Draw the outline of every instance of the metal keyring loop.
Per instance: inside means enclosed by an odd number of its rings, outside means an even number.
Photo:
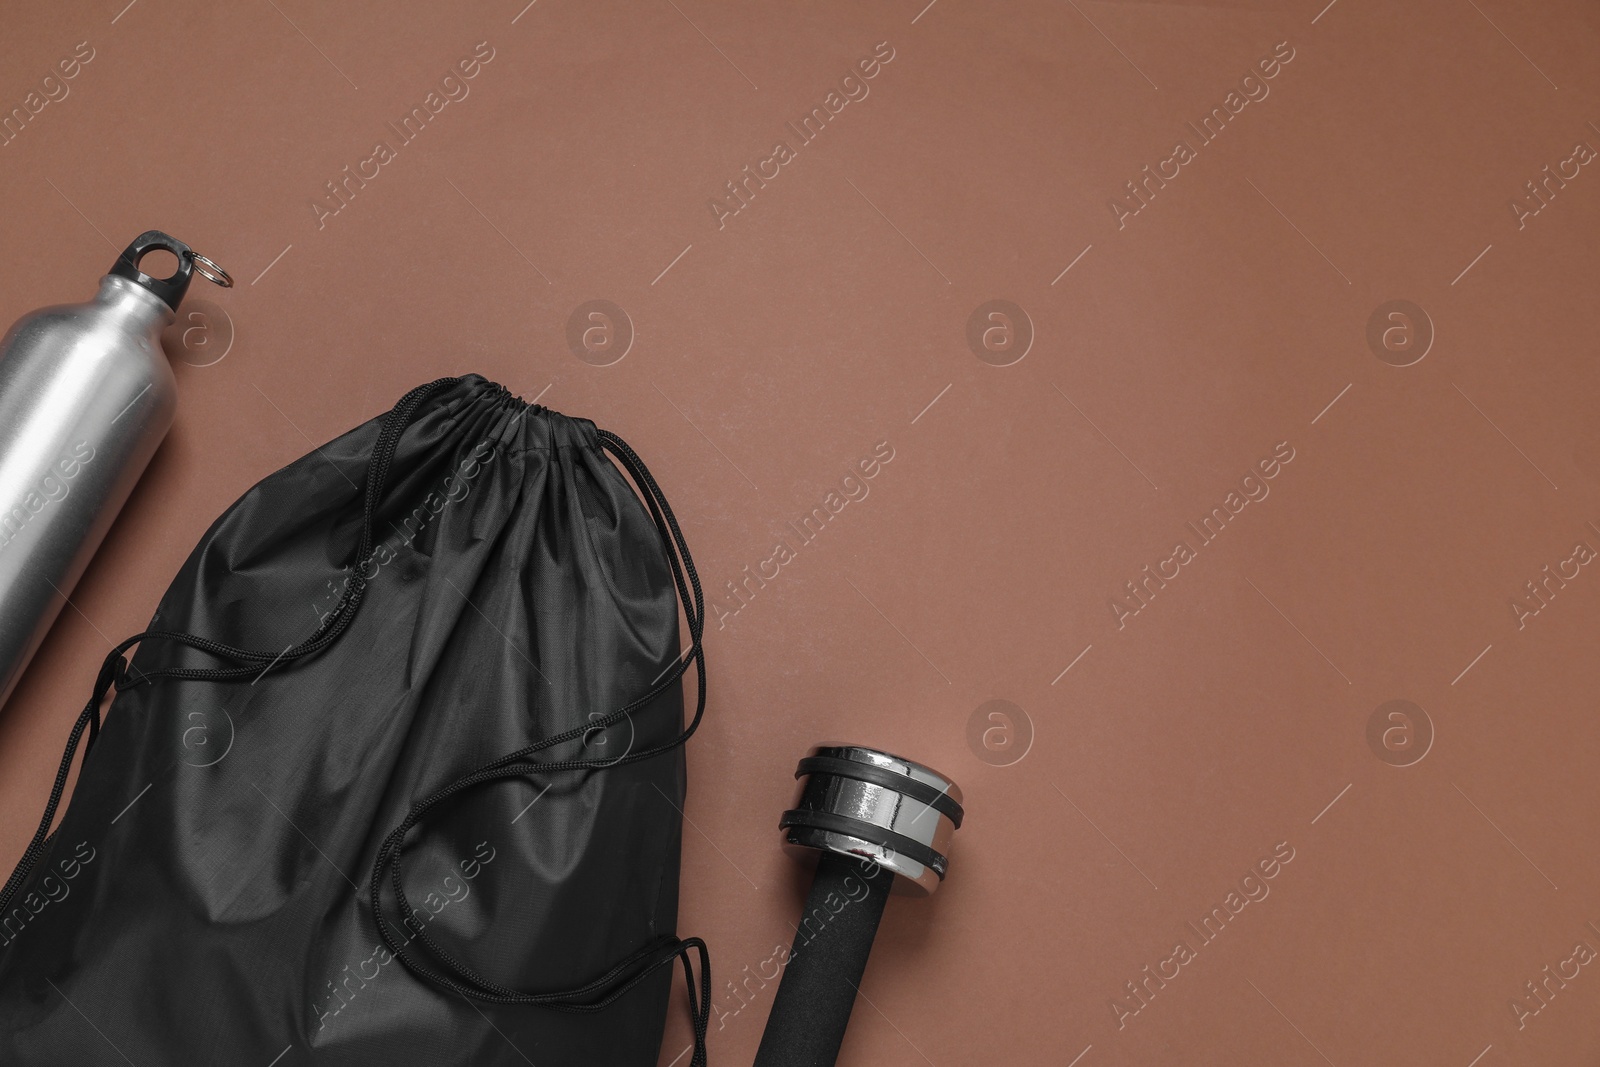
[[[225,288],[233,288],[234,282],[230,274],[216,263],[207,257],[198,253],[191,252],[192,261],[196,272],[215,284]]]

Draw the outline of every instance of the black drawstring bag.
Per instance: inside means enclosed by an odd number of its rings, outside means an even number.
[[[190,1064],[654,1066],[659,1055],[674,959],[683,958],[698,1066],[704,1064],[711,984],[704,943],[675,936],[685,770],[682,749],[705,709],[701,587],[677,521],[649,470],[623,441],[588,422],[529,405],[479,376],[421,385],[394,408],[260,482],[213,524],[175,579],[146,631],[114,648],[73,731],[39,831],[0,896],[0,1062],[10,1067]],[[50,831],[80,739],[86,754],[69,807]],[[692,663],[699,681],[696,711],[685,724],[681,680]],[[99,707],[113,685],[118,690],[103,727]],[[679,601],[692,639],[680,650]]]

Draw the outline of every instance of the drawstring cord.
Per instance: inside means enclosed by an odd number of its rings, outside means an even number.
[[[100,732],[100,706],[114,684],[119,691],[165,677],[219,681],[229,681],[257,674],[276,660],[289,662],[313,655],[327,647],[344,632],[364,596],[365,584],[359,566],[351,577],[340,600],[310,638],[282,653],[242,649],[185,632],[150,630],[128,637],[113,647],[103,661],[91,697],[71,731],[43,816],[19,863],[0,892],[0,915],[4,913],[53,837],[51,830],[77,750],[87,731],[84,753],[86,758]],[[361,562],[371,553],[373,524],[394,451],[401,434],[422,401],[439,390],[459,382],[459,378],[440,379],[409,391],[386,416],[368,463],[362,528],[356,559]],[[137,676],[130,675],[124,652],[145,640],[169,640],[221,658],[248,664],[230,668],[164,668]]]
[[[704,607],[702,587],[682,531],[662,490],[638,455],[617,434],[597,431],[603,448],[613,454],[638,486],[664,545],[691,635],[691,645],[650,691],[605,716],[511,752],[446,785],[416,804],[383,841],[374,863],[370,883],[371,904],[380,935],[393,956],[419,977],[467,997],[494,1003],[543,1005],[574,1012],[598,1010],[612,1003],[659,968],[681,958],[684,965],[695,1051],[690,1067],[706,1067],[711,994],[709,958],[705,944],[697,938],[664,937],[646,945],[602,975],[585,984],[568,989],[536,993],[520,992],[487,979],[440,947],[417,919],[404,891],[401,858],[406,837],[431,809],[484,784],[539,774],[601,770],[662,755],[686,743],[702,722],[706,699],[706,671],[702,644]],[[532,754],[579,739],[619,723],[678,684],[691,665],[696,667],[698,688],[695,714],[672,740],[613,759],[532,760]],[[429,950],[438,969],[430,968],[409,954],[397,928],[385,917],[381,892],[385,869],[403,926]],[[700,965],[698,994],[690,950],[698,952]]]
[[[682,531],[660,487],[636,453],[617,434],[596,431],[602,447],[614,455],[635,482],[667,550],[675,585],[693,640],[666,675],[643,696],[601,718],[519,749],[445,786],[417,804],[385,840],[372,867],[371,900],[379,932],[392,954],[417,976],[474,999],[496,1003],[537,1004],[574,1012],[597,1011],[611,1004],[660,967],[683,961],[695,1050],[690,1067],[706,1067],[711,994],[709,953],[700,938],[663,937],[650,942],[597,978],[571,989],[542,993],[520,993],[486,980],[442,950],[420,927],[401,887],[400,856],[406,835],[429,810],[448,799],[484,783],[536,773],[601,770],[662,755],[687,742],[702,722],[706,699],[706,670],[702,645],[704,604],[701,585]],[[335,642],[347,629],[364,598],[366,583],[361,565],[353,569],[339,602],[308,639],[282,652],[244,649],[185,632],[153,630],[131,636],[114,646],[102,663],[91,697],[72,728],[40,824],[0,893],[0,913],[4,915],[54,836],[52,828],[80,742],[86,759],[101,730],[100,707],[114,685],[119,692],[165,678],[227,682],[258,675],[266,668],[314,656]],[[697,707],[691,722],[671,741],[612,760],[583,759],[535,762],[527,756],[619,723],[678,684],[692,663],[697,670]],[[410,390],[385,417],[368,462],[360,539],[355,557],[360,564],[372,554],[374,522],[399,440],[425,400],[462,379],[441,378]],[[146,640],[167,640],[239,665],[219,668],[169,667],[131,674],[125,652]],[[379,891],[383,867],[391,868],[393,890],[404,922],[416,924],[416,936],[459,981],[426,968],[408,955],[384,916]],[[699,956],[698,990],[691,951]]]

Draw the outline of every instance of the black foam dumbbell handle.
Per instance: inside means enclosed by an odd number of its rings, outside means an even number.
[[[753,1067],[834,1067],[894,876],[892,872],[865,861],[830,852],[823,852]]]

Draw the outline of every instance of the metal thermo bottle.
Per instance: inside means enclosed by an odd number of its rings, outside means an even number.
[[[168,235],[153,230],[140,235],[120,255],[91,302],[45,308],[21,317],[0,342],[0,704],[5,701],[173,422],[177,400],[176,381],[160,344],[160,332],[173,321],[194,273],[227,287],[233,280],[215,264]],[[169,278],[154,278],[139,270],[140,259],[159,248],[177,256],[178,268]]]

